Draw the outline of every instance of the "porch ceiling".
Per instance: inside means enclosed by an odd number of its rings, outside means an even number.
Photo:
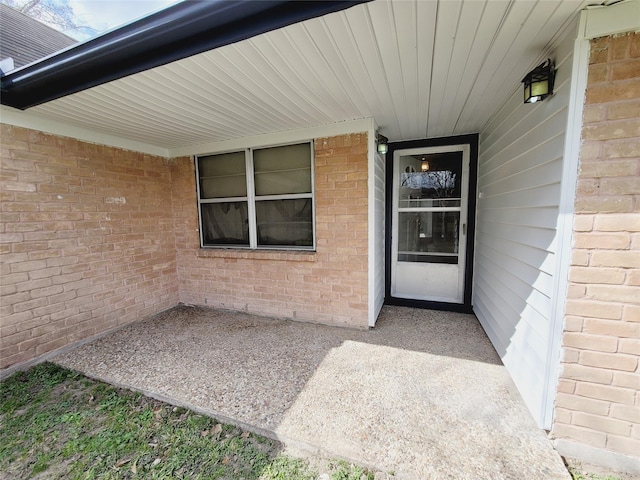
[[[291,26],[124,78],[29,109],[29,113],[170,150],[242,137],[374,116],[381,132],[393,141],[479,132],[495,112],[519,86],[523,75],[544,58],[545,50],[576,14],[590,2],[582,0],[530,0],[390,1],[379,0]]]

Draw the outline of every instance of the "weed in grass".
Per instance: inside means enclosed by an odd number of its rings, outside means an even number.
[[[313,479],[318,476],[306,462],[280,454],[281,447],[279,443],[228,425],[221,425],[213,419],[182,408],[174,407],[129,391],[118,389],[49,363],[44,363],[24,372],[17,373],[3,382],[0,394],[0,436],[4,439],[0,446],[0,470],[7,478],[24,479],[30,478],[117,479],[250,479],[266,480]],[[334,464],[331,477],[336,480],[351,480],[372,479],[374,475],[361,468],[343,463]]]

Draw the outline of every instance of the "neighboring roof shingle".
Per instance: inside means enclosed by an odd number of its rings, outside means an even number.
[[[15,69],[56,52],[78,42],[72,38],[0,2],[0,60],[10,57],[14,60]]]

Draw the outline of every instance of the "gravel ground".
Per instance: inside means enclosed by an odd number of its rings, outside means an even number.
[[[55,357],[54,362],[119,386],[132,388],[284,441],[293,451],[351,460],[382,472],[393,472],[396,478],[419,479],[459,479],[570,478],[561,460],[542,431],[538,429],[476,318],[472,315],[385,306],[374,330],[362,331],[267,318],[247,314],[198,307],[180,306]]]

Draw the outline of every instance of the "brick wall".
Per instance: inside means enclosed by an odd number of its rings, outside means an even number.
[[[172,175],[178,273],[180,289],[180,300],[185,303],[207,305],[299,320],[366,328],[367,320],[367,134],[361,133],[315,140],[315,183],[317,252],[305,252],[249,251],[199,248],[197,206],[194,166],[193,160],[187,158],[175,159],[171,168]]]
[[[639,368],[640,346],[640,33],[592,40],[575,210],[573,253],[566,313],[562,370],[558,390],[553,431],[556,437],[627,455],[640,456],[640,373]]]
[[[170,173],[165,159],[1,124],[0,136],[2,144],[0,190],[1,211],[0,236],[0,369],[26,361],[68,344],[171,307],[178,302],[174,234],[171,214]]]

